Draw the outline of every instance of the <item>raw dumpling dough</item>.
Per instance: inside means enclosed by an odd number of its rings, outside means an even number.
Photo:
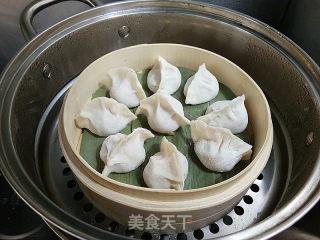
[[[172,134],[176,130],[181,126],[189,124],[190,122],[184,115],[182,104],[176,99],[170,95],[162,92],[157,92],[151,96],[141,101],[140,105],[136,111],[135,115],[142,114],[147,117],[149,126],[155,131],[162,133]]]
[[[215,76],[208,71],[205,66],[205,64],[202,64],[194,75],[188,79],[184,87],[184,94],[186,97],[185,103],[188,104],[192,104],[192,105],[204,103],[209,101],[216,97],[219,91],[219,84]]]
[[[231,131],[225,128],[216,127],[212,127],[201,121],[197,120],[195,121],[191,121],[191,134],[194,144],[194,149],[198,157],[205,167],[211,170],[219,172],[224,172],[232,170],[235,165],[242,159],[246,160],[250,159],[252,152],[252,146],[246,143],[242,140],[236,136],[231,133]]]
[[[198,120],[204,121],[209,125],[215,127],[219,127],[228,128],[234,134],[236,134],[244,131],[248,124],[248,116],[246,108],[244,103],[245,99],[244,95],[237,97],[232,100],[228,100],[220,101],[214,103],[209,106],[206,112],[206,115],[199,117]]]
[[[136,128],[130,135],[125,135],[120,133],[107,137],[104,141],[101,148],[100,153],[100,158],[104,161],[105,165],[102,175],[106,177],[112,172],[120,173],[124,173],[129,172],[135,169],[141,165],[144,161],[146,155],[144,147],[144,141],[147,139],[154,137],[154,136],[149,130],[142,128]]]
[[[178,149],[163,136],[161,144],[161,151],[150,157],[150,159],[143,172],[143,177],[145,182],[147,186],[151,188],[162,189],[170,189],[183,190],[184,186],[184,182],[187,176],[188,172],[188,162],[186,158],[182,153],[177,150]]]
[[[120,67],[116,68],[108,70],[108,77],[105,82],[100,83],[106,86],[110,91],[110,96],[119,102],[124,104],[130,108],[138,106],[142,99],[146,98],[146,96],[134,70],[130,68],[126,67]]]
[[[181,82],[181,74],[178,68],[170,64],[163,58],[159,56],[156,63],[153,67],[148,74],[147,81],[148,88],[153,92],[161,91],[166,93],[168,94],[172,94],[177,91],[180,86]]]
[[[108,136],[120,132],[128,123],[137,118],[128,108],[126,105],[119,103],[115,100],[110,98],[104,97],[100,97],[92,100],[86,104],[78,115],[75,120],[78,127],[83,128],[89,129],[93,133],[100,136]]]

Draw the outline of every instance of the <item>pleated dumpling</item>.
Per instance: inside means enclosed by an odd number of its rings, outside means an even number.
[[[199,117],[198,120],[204,121],[209,125],[215,127],[219,127],[228,128],[233,134],[237,134],[245,130],[248,124],[248,114],[244,103],[245,99],[244,95],[237,97],[232,100],[228,100],[220,101],[214,103],[209,106],[206,112],[206,115]]]
[[[128,123],[137,118],[128,108],[126,105],[119,103],[115,100],[110,98],[104,97],[100,97],[92,100],[86,104],[78,115],[75,120],[78,127],[83,128],[89,129],[93,133],[100,136],[108,136],[119,132],[126,127]]]
[[[212,127],[199,120],[191,121],[191,134],[194,144],[194,149],[199,159],[203,164],[204,166],[213,171],[224,172],[232,170],[237,163],[242,159],[246,160],[250,159],[252,152],[252,146],[231,133],[231,131],[225,128],[216,127]]]
[[[153,92],[161,91],[166,93],[168,94],[172,94],[177,91],[181,84],[181,74],[178,68],[174,66],[169,63],[163,58],[159,56],[156,63],[155,64],[148,74],[147,79],[147,84],[149,89]]]
[[[186,158],[182,153],[177,150],[178,149],[163,136],[161,144],[161,151],[150,157],[150,159],[143,172],[143,177],[145,182],[147,186],[151,188],[162,189],[168,189],[183,190],[184,186],[184,182],[188,174],[188,162]]]
[[[103,176],[108,176],[111,172],[122,173],[130,172],[138,167],[144,162],[146,154],[144,147],[144,141],[155,136],[148,130],[143,128],[136,128],[130,135],[125,135],[120,133],[107,137],[104,141],[101,148],[100,153],[100,157],[103,161],[106,164],[102,173]]]
[[[110,96],[119,102],[124,104],[130,108],[138,106],[142,99],[146,98],[144,91],[137,77],[136,73],[133,69],[126,67],[118,67],[109,70],[107,74],[108,76],[105,82],[100,83],[106,86],[110,91]]]
[[[215,76],[207,70],[205,64],[202,64],[196,73],[188,79],[184,87],[184,94],[186,97],[185,103],[188,104],[192,104],[192,105],[204,103],[209,101],[216,97],[219,91],[219,84]]]
[[[176,99],[170,95],[162,92],[157,92],[151,96],[141,101],[140,105],[136,111],[136,115],[142,114],[147,117],[149,126],[155,131],[162,133],[172,134],[176,130],[181,126],[189,124],[190,121],[186,118],[184,116],[183,108],[181,103]]]

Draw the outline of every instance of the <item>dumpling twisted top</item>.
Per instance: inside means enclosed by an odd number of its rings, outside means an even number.
[[[184,116],[183,108],[180,102],[170,95],[162,92],[157,92],[151,96],[141,101],[140,105],[136,111],[135,115],[142,114],[147,115],[149,126],[154,130],[160,133],[164,133],[171,134],[181,126],[189,124],[190,121],[186,118]]]
[[[148,130],[143,128],[138,128],[134,129],[132,133],[128,135],[125,135],[120,133],[113,135],[106,138],[103,143],[100,152],[100,158],[104,161],[105,165],[102,175],[107,176],[112,172],[121,173],[129,172],[135,169],[141,165],[145,159],[146,153],[145,155],[144,141],[155,136]]]
[[[244,103],[245,99],[244,95],[237,97],[232,100],[228,100],[220,101],[214,103],[209,106],[206,112],[206,115],[200,117],[197,119],[203,121],[211,126],[215,127],[219,127],[228,128],[234,134],[240,133],[245,130],[248,124],[248,114]]]
[[[141,100],[147,97],[146,96],[134,70],[130,68],[126,67],[119,67],[108,70],[108,77],[104,82],[100,82],[110,90],[110,96],[119,102],[124,104],[129,107],[134,107],[138,106]]]
[[[188,162],[186,158],[182,153],[177,150],[178,149],[163,136],[161,144],[161,151],[150,157],[150,159],[143,172],[143,177],[145,182],[147,186],[151,188],[164,189],[170,189],[183,190],[184,186],[184,182],[187,176],[188,172]]]
[[[219,85],[217,80],[215,76],[207,70],[205,64],[202,64],[194,75],[188,79],[184,87],[184,94],[186,97],[185,103],[188,104],[193,104],[191,105],[199,104],[210,101],[211,100],[216,97],[219,91]]]
[[[169,63],[163,58],[159,56],[156,63],[153,67],[148,74],[147,79],[147,84],[149,89],[153,92],[161,91],[168,94],[172,94],[177,91],[180,86],[181,82],[181,74],[178,68],[174,66]]]
[[[119,103],[115,100],[111,98],[104,97],[100,97],[92,100],[86,104],[78,115],[75,120],[78,127],[83,128],[89,129],[91,132],[100,136],[108,136],[120,132],[128,123],[137,118],[128,108],[126,105]]]
[[[199,159],[203,164],[206,167],[211,170],[219,172],[224,172],[229,171],[242,159],[250,159],[252,151],[252,146],[231,133],[231,131],[225,128],[216,127],[212,127],[203,122],[204,121],[196,120],[190,122],[191,130],[191,134],[194,144],[194,149]]]

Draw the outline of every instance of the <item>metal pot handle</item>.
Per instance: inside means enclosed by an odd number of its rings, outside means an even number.
[[[32,23],[34,16],[40,11],[50,6],[54,5],[58,3],[68,1],[72,1],[70,0],[37,0],[32,2],[25,8],[21,14],[20,19],[20,25],[24,38],[29,41],[37,35],[37,33]],[[92,7],[94,7],[102,5],[99,1],[100,0],[76,0],[82,2]]]

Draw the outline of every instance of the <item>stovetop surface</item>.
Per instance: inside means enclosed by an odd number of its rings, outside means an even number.
[[[40,216],[33,211],[14,191],[7,182],[0,171],[0,235],[0,239],[26,239],[31,240],[44,239],[48,239],[52,240],[59,239],[56,235],[45,223]]]

